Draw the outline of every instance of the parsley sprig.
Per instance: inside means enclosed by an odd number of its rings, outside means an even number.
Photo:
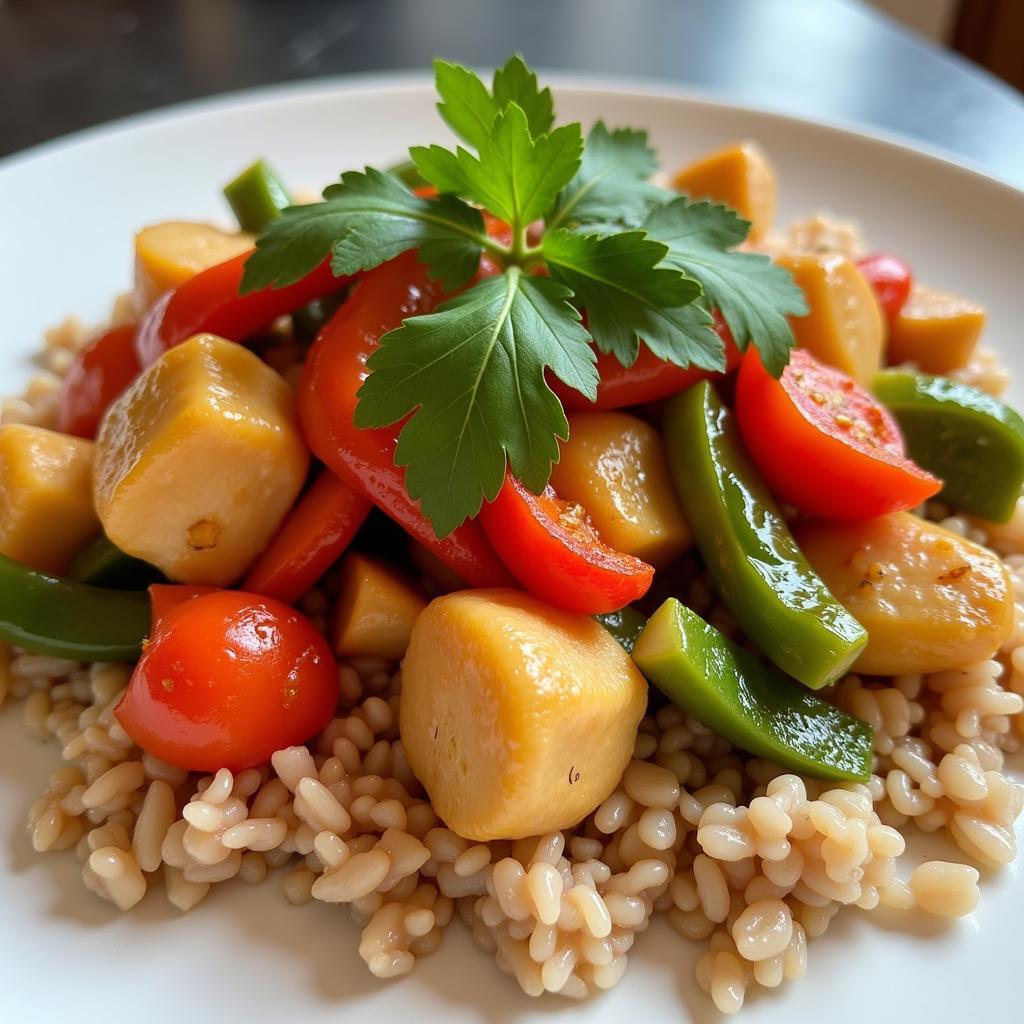
[[[723,369],[725,352],[709,311],[717,306],[741,349],[755,344],[770,371],[781,374],[793,341],[786,315],[806,312],[802,296],[787,272],[760,254],[738,250],[751,226],[726,206],[689,200],[649,183],[657,165],[645,132],[594,125],[584,139],[580,123],[556,126],[552,94],[517,55],[494,73],[490,88],[470,69],[440,60],[434,63],[440,114],[465,146],[412,146],[409,154],[419,174],[439,191],[433,199],[416,196],[397,177],[371,168],[347,172],[324,190],[322,202],[290,208],[266,230],[246,265],[242,291],[289,285],[309,273],[328,256],[337,276],[373,269],[410,248],[454,297],[430,314],[411,318],[382,338],[358,397],[356,427],[380,427],[405,419],[394,462],[406,468],[406,486],[442,537],[496,496],[508,469],[536,493],[543,489],[570,429],[560,401],[548,384],[549,374],[592,400],[598,384],[594,346],[630,367],[642,341],[659,358],[683,366]],[[509,224],[509,244],[488,235],[482,209]],[[502,271],[470,286],[485,252]]]

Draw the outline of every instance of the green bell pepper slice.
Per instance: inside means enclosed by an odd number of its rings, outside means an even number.
[[[233,211],[242,230],[258,234],[264,231],[271,222],[281,216],[281,211],[292,203],[286,186],[264,160],[258,159],[223,188],[223,193]]]
[[[35,570],[0,555],[0,639],[32,652],[81,661],[131,661],[138,658],[143,641],[150,631],[151,613],[149,596],[146,591],[115,591],[55,577]]]
[[[743,450],[734,416],[706,380],[673,398],[666,406],[666,438],[671,471],[687,522],[714,578],[720,596],[742,628],[768,658],[787,674],[814,690],[838,680],[853,663],[867,642],[867,631],[838,603],[804,558],[765,485]]]
[[[126,554],[113,544],[104,534],[100,534],[76,555],[67,572],[67,579],[100,587],[115,587],[119,589],[132,590],[144,589],[153,583],[162,581],[166,578],[154,566]]]
[[[674,598],[669,599],[653,614],[633,649],[632,658],[646,677],[672,701],[739,748],[801,773],[826,780],[867,781],[872,771],[873,731],[870,725],[843,712],[757,660],[753,654],[739,647]]]
[[[614,612],[598,614],[593,617],[620,643],[627,653],[631,653],[636,642],[648,621],[642,613],[632,606],[627,606]]]
[[[958,509],[994,522],[1006,522],[1012,515],[1024,481],[1024,419],[1012,408],[982,390],[950,379],[889,369],[874,376],[873,393],[894,414],[905,440],[908,455],[921,466],[943,480],[943,488],[937,498]]]

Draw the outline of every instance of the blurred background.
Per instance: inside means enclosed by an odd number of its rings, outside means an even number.
[[[642,77],[780,111],[895,131],[961,156],[997,176],[1024,186],[1024,0],[452,0],[0,0],[0,154],[13,152],[76,129],[170,103],[253,86],[356,72],[425,68],[435,54],[478,65],[494,65],[516,49],[539,68]]]

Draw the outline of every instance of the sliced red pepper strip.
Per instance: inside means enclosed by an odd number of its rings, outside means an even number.
[[[171,611],[187,601],[206,594],[218,592],[221,588],[211,586],[184,584],[153,584],[148,588],[152,613],[152,624],[150,636],[153,635],[163,620]]]
[[[492,544],[510,571],[526,589],[551,605],[573,612],[599,614],[617,610],[643,596],[650,587],[654,573],[653,567],[631,555],[622,553],[603,544],[581,506],[561,501],[550,484],[540,496],[533,495],[510,474],[495,500],[482,506],[479,520]]]
[[[807,350],[796,349],[778,381],[765,370],[755,349],[746,352],[737,380],[735,412],[745,446],[771,491],[780,499],[811,515],[839,520],[865,519],[915,507],[941,490],[942,482],[908,459],[897,424],[889,412],[849,376],[816,360]]]
[[[310,351],[300,380],[298,408],[306,440],[315,454],[346,483],[372,501],[473,587],[509,585],[510,577],[476,522],[467,522],[441,541],[406,489],[404,469],[393,464],[399,426],[377,429],[357,429],[353,423],[357,392],[368,373],[365,364],[383,334],[398,327],[405,318],[431,311],[444,298],[439,284],[429,278],[426,267],[417,260],[415,252],[409,252],[367,273],[322,331]]]
[[[597,352],[597,365],[599,380],[596,402],[591,403],[582,394],[549,377],[549,382],[568,412],[618,409],[663,399],[680,392],[701,380],[721,376],[715,372],[693,367],[683,368],[658,358],[646,345],[641,344],[637,358],[630,367],[624,367],[613,354]],[[727,327],[716,311],[716,329],[725,344],[726,374],[739,366],[740,354]]]
[[[124,324],[103,332],[78,353],[64,377],[58,398],[57,429],[62,432],[85,438],[95,438],[102,417],[110,403],[126,388],[141,370],[135,350],[136,324]]]
[[[324,470],[293,508],[276,534],[251,568],[241,587],[245,591],[270,597],[291,604],[304,594],[327,570],[348,546],[373,507],[370,501],[330,471]]]
[[[273,321],[346,286],[352,278],[334,277],[327,259],[299,282],[280,288],[269,288],[243,295],[239,294],[245,264],[251,253],[243,254],[204,270],[158,300],[143,320],[136,341],[136,352],[143,368],[151,364],[170,348],[198,333],[208,332],[240,342],[270,325]]]

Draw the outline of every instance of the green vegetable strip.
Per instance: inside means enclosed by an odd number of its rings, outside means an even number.
[[[264,231],[269,224],[280,216],[283,209],[292,203],[284,184],[261,158],[255,162],[224,187],[223,192],[233,211],[242,230],[258,234]]]
[[[746,633],[779,668],[814,690],[833,682],[845,673],[868,641],[864,628],[836,601],[802,555],[766,487],[744,452],[734,419],[713,388],[706,380],[671,400],[666,407],[666,437],[672,474],[686,518],[723,600]]]
[[[149,597],[145,591],[113,591],[51,576],[0,556],[0,639],[32,652],[82,661],[131,661],[139,657],[142,641],[150,631],[151,615]]]
[[[944,481],[939,498],[958,509],[997,522],[1006,522],[1012,515],[1024,481],[1024,419],[1009,406],[977,388],[948,379],[893,370],[880,372],[873,381],[873,393],[897,417],[910,457]]]
[[[412,160],[404,160],[386,169],[386,172],[397,178],[410,189],[414,191],[429,184],[420,173]]]
[[[654,613],[631,653],[640,670],[672,701],[738,747],[789,768],[821,779],[866,781],[871,774],[873,741],[872,727],[810,693],[757,660],[754,655],[737,646],[676,599],[669,599]]]
[[[617,611],[595,615],[596,620],[617,640],[627,653],[631,653],[637,640],[647,623],[647,619],[642,613],[632,606],[627,606]]]
[[[75,556],[68,572],[68,580],[103,587],[114,587],[128,590],[141,589],[165,577],[152,565],[128,555],[115,546],[105,535],[101,534]]]

